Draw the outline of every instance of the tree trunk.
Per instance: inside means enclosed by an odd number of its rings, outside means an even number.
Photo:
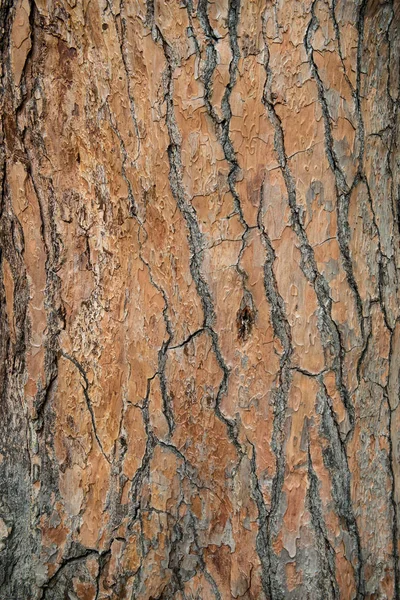
[[[2,90],[0,345],[1,401],[0,438],[0,598],[5,600],[206,599],[399,599],[400,464],[399,123],[399,4],[374,0],[147,0],[1,0]]]

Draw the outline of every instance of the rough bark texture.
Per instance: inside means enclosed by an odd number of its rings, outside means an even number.
[[[397,4],[375,0],[186,0],[1,0],[2,89],[0,345],[0,599],[73,599],[388,599],[399,600],[400,454],[399,161],[398,157],[399,11]]]

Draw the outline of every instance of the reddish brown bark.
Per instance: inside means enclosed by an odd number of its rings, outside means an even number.
[[[193,1],[4,0],[0,10],[2,31],[2,126],[1,277],[0,598],[158,599],[399,599],[400,322],[399,317],[399,163],[398,159],[399,15],[397,3],[362,0]]]

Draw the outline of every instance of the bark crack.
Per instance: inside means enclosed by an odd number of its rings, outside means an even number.
[[[240,0],[229,0],[228,11],[228,28],[232,57],[229,67],[229,81],[226,87],[221,104],[223,119],[220,118],[212,103],[212,80],[218,57],[216,47],[218,43],[218,38],[211,26],[208,15],[208,0],[199,0],[196,14],[207,41],[206,46],[204,65],[200,77],[204,91],[203,95],[208,115],[213,123],[216,135],[223,151],[224,157],[230,168],[228,176],[228,184],[233,200],[235,210],[233,214],[237,214],[243,229],[241,247],[235,267],[241,279],[245,298],[251,305],[253,301],[251,293],[247,286],[248,275],[240,265],[241,259],[247,244],[248,233],[256,226],[250,226],[244,216],[240,197],[236,189],[236,182],[240,169],[235,150],[229,133],[232,114],[230,103],[230,97],[237,80],[238,63],[240,56],[240,51],[237,36],[237,30],[240,13]],[[189,21],[191,25],[188,35],[193,38],[197,56],[201,59],[202,52],[192,24],[192,2],[187,3]]]
[[[314,289],[319,304],[321,321],[318,326],[324,348],[331,347],[333,351],[333,362],[332,367],[335,373],[336,384],[349,417],[350,429],[346,437],[346,441],[354,430],[355,414],[344,380],[343,373],[344,349],[339,328],[332,316],[332,300],[330,296],[329,287],[325,279],[318,270],[315,259],[314,252],[308,240],[307,235],[301,222],[300,212],[296,200],[296,186],[291,173],[286,155],[283,125],[275,109],[272,88],[273,75],[269,63],[269,48],[266,30],[266,19],[264,14],[263,21],[263,32],[266,56],[265,63],[266,78],[263,97],[263,101],[270,121],[275,131],[274,144],[278,161],[286,187],[292,219],[292,226],[300,243],[301,261],[301,267],[304,274]],[[362,565],[362,557],[360,537],[355,519],[352,523],[357,546],[358,565],[356,570],[358,595],[360,598],[364,597],[364,584]],[[345,194],[348,190],[347,185],[337,163],[335,155],[332,150],[328,156],[332,168],[337,176],[337,181]],[[314,13],[308,27],[304,42],[310,59],[312,59],[312,53],[309,40],[310,33],[315,25],[315,18]],[[329,144],[327,144],[328,151],[332,148],[330,128],[326,133]],[[326,106],[326,111],[323,110],[324,120],[329,123],[329,114]],[[325,107],[322,97],[320,103]],[[313,9],[317,0],[314,0]]]
[[[209,332],[214,353],[223,374],[222,380],[217,394],[215,405],[215,412],[218,418],[225,424],[228,434],[240,457],[243,453],[238,437],[237,425],[235,421],[227,418],[221,411],[221,400],[227,391],[229,375],[229,368],[223,358],[219,345],[218,335],[213,327],[216,318],[211,294],[207,283],[202,273],[202,251],[205,247],[204,239],[199,227],[195,210],[188,200],[182,182],[181,137],[176,122],[173,101],[173,74],[176,64],[176,58],[171,47],[164,38],[159,28],[154,21],[154,3],[150,1],[148,5],[148,18],[154,40],[163,48],[166,64],[164,76],[166,111],[166,121],[170,142],[168,149],[170,172],[169,176],[171,190],[174,198],[187,226],[189,247],[191,251],[190,271],[203,307],[204,319],[203,327]]]
[[[85,371],[84,369],[77,359],[62,350],[60,350],[61,355],[72,363],[76,367],[80,374],[83,380],[83,383],[81,383],[87,408],[89,412],[91,420],[93,432],[99,448],[102,454],[109,464],[113,463],[110,458],[105,452],[97,430],[96,421],[94,411],[91,400],[89,394],[89,389],[90,385]]]
[[[320,587],[327,595],[334,599],[340,600],[340,594],[336,574],[335,560],[336,552],[330,541],[322,513],[322,507],[319,492],[319,481],[313,466],[311,453],[310,440],[308,435],[308,478],[309,484],[307,492],[312,524],[315,532],[319,549],[319,556],[321,560],[321,571],[318,576],[320,583]]]

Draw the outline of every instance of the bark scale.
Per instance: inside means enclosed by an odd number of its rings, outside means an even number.
[[[399,4],[369,0],[196,0],[87,0],[1,0],[2,88],[0,330],[0,599],[115,599],[399,599],[400,440],[399,163]]]

